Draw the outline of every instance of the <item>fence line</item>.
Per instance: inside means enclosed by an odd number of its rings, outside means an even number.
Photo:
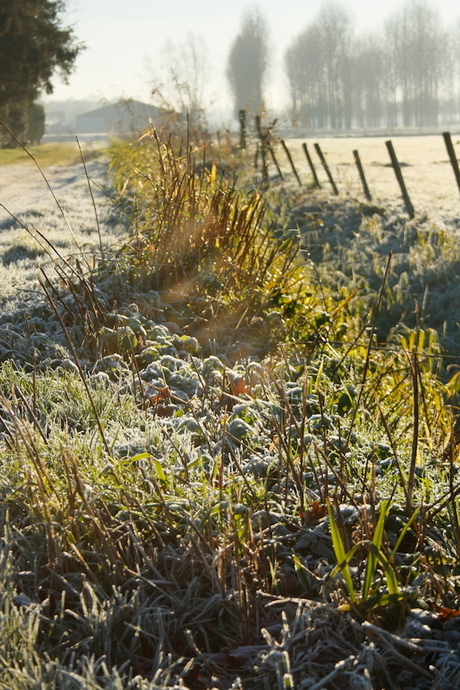
[[[275,138],[272,134],[276,119],[264,131],[262,128],[260,115],[255,115],[255,127],[258,139],[254,159],[254,167],[257,175],[260,158],[262,166],[262,181],[265,186],[269,182],[267,154],[269,153],[280,179],[285,180],[274,151],[273,142]],[[407,213],[412,220],[415,215],[415,211],[405,184],[401,169],[392,141],[389,140],[385,142],[396,178],[399,185]],[[460,167],[453,146],[450,131],[442,134],[459,191],[460,191]],[[366,199],[371,201],[372,198],[361,161],[359,152],[356,148],[352,152]],[[319,143],[315,143],[314,147],[331,185],[334,196],[340,194]],[[302,142],[302,147],[313,178],[313,188],[322,188],[306,143]],[[246,110],[239,110],[240,134],[240,148],[245,149],[247,145]],[[303,186],[291,154],[284,140],[280,139],[279,141],[286,155],[293,174],[298,182],[299,186]]]
[[[415,216],[415,211],[408,192],[402,173],[401,166],[396,155],[392,141],[389,140],[385,142],[396,178],[399,185],[406,210],[412,220]],[[450,133],[444,131],[443,136],[446,147],[459,190],[460,192],[460,167],[453,146]],[[363,189],[363,193],[367,200],[372,200],[372,196],[368,186],[364,171],[359,154],[359,151],[355,149],[352,152],[361,182]],[[333,194],[337,196],[340,194],[324,155],[319,144],[315,142],[314,147],[325,171],[332,188]],[[313,188],[322,188],[308,149],[307,144],[303,142],[302,147],[313,178]],[[286,154],[293,173],[299,183],[302,187],[302,183],[290,152],[285,141],[281,139],[280,142]],[[277,168],[277,172],[281,179],[284,179],[270,143],[270,153]]]

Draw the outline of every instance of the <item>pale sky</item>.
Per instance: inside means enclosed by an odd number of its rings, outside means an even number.
[[[283,63],[284,50],[308,24],[328,0],[227,0],[67,0],[66,24],[73,24],[78,39],[86,44],[87,48],[77,60],[76,67],[68,85],[63,85],[58,76],[54,78],[55,91],[51,98],[59,99],[92,97],[112,100],[121,96],[149,100],[150,93],[148,64],[159,63],[162,49],[168,40],[179,43],[192,33],[203,38],[209,51],[211,74],[209,87],[217,107],[232,107],[225,76],[225,66],[230,47],[238,32],[244,11],[257,5],[267,19],[274,47],[271,86],[267,99],[269,107],[280,107],[286,96]],[[403,5],[402,0],[347,0],[341,4],[348,7],[355,17],[358,31],[379,27],[388,16]],[[447,25],[460,17],[460,3],[455,0],[431,0]]]

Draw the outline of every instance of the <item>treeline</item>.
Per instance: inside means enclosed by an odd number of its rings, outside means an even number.
[[[460,20],[448,28],[444,27],[437,9],[426,0],[407,0],[379,29],[361,36],[356,32],[352,16],[343,4],[331,0],[324,4],[318,15],[293,41],[285,53],[285,67],[290,95],[290,111],[293,122],[314,129],[389,128],[397,126],[428,127],[460,121]],[[244,14],[240,33],[232,44],[227,65],[227,77],[234,99],[235,116],[241,108],[253,114],[264,112],[265,107],[264,95],[270,73],[270,62],[274,42],[269,33],[267,23],[260,10],[255,9]]]
[[[325,6],[314,21],[294,40],[285,55],[285,64],[290,90],[292,116],[299,124],[320,129],[349,129],[353,127],[370,128],[402,126],[411,127],[433,126],[460,120],[460,29],[458,24],[449,30],[443,27],[438,12],[424,0],[412,0],[392,15],[379,32],[372,35],[356,36],[351,17],[343,6],[331,3]]]

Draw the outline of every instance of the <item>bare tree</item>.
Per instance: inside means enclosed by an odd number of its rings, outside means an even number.
[[[328,2],[322,9],[313,23],[307,27],[288,49],[286,53],[286,66],[294,109],[298,112],[300,119],[306,120],[309,125],[339,129],[343,127],[350,128],[352,123],[352,52],[353,30],[350,15],[344,7],[334,2]]]
[[[460,42],[460,24],[456,23],[446,33],[446,41],[444,47],[444,61],[446,68],[442,70],[442,74],[440,86],[440,118],[443,123],[453,123],[458,116],[458,86],[460,83],[459,75],[460,67],[459,50]]]
[[[351,49],[353,30],[350,14],[344,6],[330,0],[321,11],[318,17],[318,27],[322,41],[327,48],[324,52],[325,58],[324,71],[327,87],[327,97],[330,126],[335,129],[339,129],[343,127],[351,128],[351,74],[350,70],[351,56]]]
[[[444,53],[447,68],[443,70],[442,90],[444,105],[444,122],[451,122],[458,121],[460,116],[460,19],[457,19],[448,33]]]
[[[227,65],[227,76],[234,99],[235,114],[238,115],[239,110],[246,109],[252,114],[261,113],[263,109],[263,93],[266,82],[269,63],[269,37],[267,24],[259,9],[254,9],[243,16],[240,32],[233,42],[230,52]]]
[[[313,127],[338,129],[357,125],[361,127],[398,126],[435,126],[442,112],[445,122],[459,117],[460,105],[460,29],[453,27],[448,33],[443,29],[438,12],[425,0],[408,0],[385,24],[382,31],[370,36],[355,38],[350,17],[344,7],[334,2],[326,3],[316,18],[295,40],[286,52],[285,61],[291,94],[292,108],[296,118]]]
[[[430,6],[426,0],[409,0],[397,14],[392,16],[386,25],[387,45],[387,59],[388,69],[393,69],[401,96],[402,122],[404,126],[417,126],[436,125],[438,120],[440,90],[447,37],[442,28],[438,12]]]
[[[206,111],[211,103],[211,98],[207,91],[210,70],[208,57],[209,53],[203,39],[190,33],[184,43],[175,43],[168,41],[162,51],[162,59],[159,66],[160,70],[155,70],[149,63],[148,68],[152,76],[152,94],[155,101],[161,106],[180,116],[183,122],[188,119],[191,129],[205,131],[207,127]]]
[[[291,45],[286,52],[285,59],[286,69],[290,88],[293,113],[296,120],[303,124],[320,128],[326,127],[327,109],[326,103],[327,99],[325,84],[323,77],[324,69],[324,54],[325,48],[315,25],[308,26]]]
[[[355,46],[352,65],[352,86],[354,106],[353,114],[360,128],[379,127],[382,122],[384,100],[383,97],[385,81],[384,66],[384,58],[382,46],[378,36],[372,35],[359,39]]]

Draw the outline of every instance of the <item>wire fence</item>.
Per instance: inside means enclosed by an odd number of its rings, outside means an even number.
[[[275,121],[262,128],[260,118],[256,118],[256,131],[254,163],[256,178],[266,185],[273,179],[292,179],[302,188],[329,189],[334,196],[349,192],[350,180],[345,184],[336,173],[339,165],[344,165],[343,160],[336,166],[336,172],[327,155],[318,142],[310,143],[298,140],[295,145],[295,155],[285,140],[277,138],[274,133]],[[418,165],[416,160],[414,163],[401,163],[392,140],[385,140],[386,156],[379,161],[371,164],[383,167],[391,166],[405,210],[412,220],[416,214],[416,209],[402,169]],[[436,161],[436,163],[449,163],[451,170],[449,186],[441,181],[444,196],[448,193],[452,202],[455,196],[454,182],[460,192],[460,169],[450,132],[443,132],[442,137],[442,150],[447,153],[448,161]],[[350,147],[350,165],[355,168],[355,180],[353,184],[355,191],[359,183],[359,192],[368,202],[374,199],[374,190],[361,155],[359,149]],[[245,128],[240,140],[246,147],[248,140],[245,118]],[[421,173],[424,184],[431,188],[425,169]],[[437,193],[433,185],[432,190],[433,196],[441,198],[441,194]],[[429,204],[429,196],[425,196],[425,202]],[[368,143],[370,138],[363,138],[363,142]],[[347,140],[341,139],[342,147]],[[442,136],[436,135],[440,142]],[[301,149],[302,157],[298,154]],[[456,199],[460,200],[457,194]]]

